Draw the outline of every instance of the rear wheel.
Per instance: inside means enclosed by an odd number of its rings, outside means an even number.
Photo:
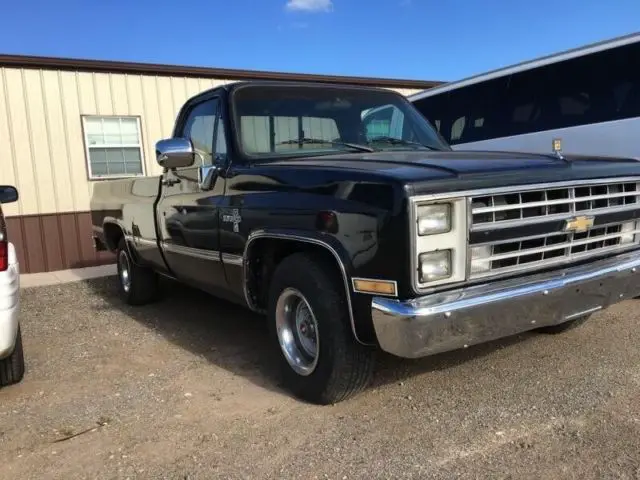
[[[123,301],[131,305],[141,305],[151,302],[156,299],[159,287],[158,275],[152,269],[138,265],[134,263],[126,246],[124,238],[122,238],[119,243],[117,251],[117,268],[119,287],[119,294]]]
[[[551,325],[543,327],[536,329],[536,331],[541,333],[548,334],[559,334],[571,330],[580,326],[586,322],[591,316],[591,313],[556,325]]]
[[[13,352],[7,357],[1,360],[0,361],[0,387],[11,385],[20,382],[24,376],[25,368],[24,354],[23,349],[21,331],[20,327],[18,327],[16,342]]]
[[[357,342],[351,330],[348,308],[342,283],[330,268],[314,260],[308,254],[296,253],[284,259],[277,267],[272,278],[269,291],[268,318],[272,341],[279,351],[280,365],[286,387],[298,397],[309,402],[326,405],[340,402],[362,391],[368,384],[372,375],[374,363],[374,350]]]

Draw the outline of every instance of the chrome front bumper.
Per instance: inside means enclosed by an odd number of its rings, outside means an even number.
[[[407,358],[415,358],[457,349],[505,337],[544,326],[559,324],[584,315],[601,310],[617,302],[640,295],[640,252],[634,252],[595,261],[586,265],[574,266],[546,273],[499,281],[421,297],[405,301],[382,297],[374,297],[372,301],[372,319],[380,347],[391,354]]]

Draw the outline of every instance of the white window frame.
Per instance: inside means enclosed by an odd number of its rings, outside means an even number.
[[[141,120],[140,116],[132,115],[97,115],[91,114],[89,115],[81,115],[82,123],[82,131],[85,150],[85,155],[88,177],[89,180],[96,181],[112,179],[142,177],[147,175],[142,135]],[[91,147],[89,144],[86,125],[87,119],[135,119],[137,124],[138,134],[138,144],[99,145],[94,148],[138,148],[140,152],[140,160],[142,173],[138,174],[116,174],[96,176],[93,173],[89,154]]]

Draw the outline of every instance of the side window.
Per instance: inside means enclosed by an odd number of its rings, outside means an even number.
[[[193,166],[207,165],[211,165],[213,162],[214,142],[213,144],[216,118],[218,111],[218,99],[214,98],[196,105],[190,112],[182,130],[182,137],[190,139],[194,149],[199,153]]]
[[[404,114],[396,106],[390,105],[373,111],[368,111],[362,112],[363,121],[367,140],[370,140],[376,137],[385,136],[401,139],[403,138],[403,134]]]
[[[503,77],[490,80],[477,84],[473,84],[450,91],[441,101],[437,114],[441,120],[446,120],[441,128],[441,133],[451,145],[484,140],[501,136],[501,120],[505,114],[500,101],[504,94],[508,79]]]
[[[509,136],[609,121],[640,115],[640,96],[636,96],[634,101],[631,93],[634,89],[640,94],[640,82],[636,70],[629,68],[628,59],[635,58],[640,52],[640,45],[634,44],[607,51],[600,52],[523,72],[513,75],[509,86],[508,97],[510,115],[507,122]]]

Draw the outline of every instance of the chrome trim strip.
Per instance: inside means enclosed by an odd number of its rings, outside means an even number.
[[[382,297],[373,297],[371,311],[376,335],[383,350],[402,357],[414,358],[457,349],[511,335],[547,325],[554,325],[609,306],[620,301],[638,296],[640,292],[640,256],[636,251],[608,258],[585,265],[571,266],[564,269],[499,281],[438,293],[404,301]]]
[[[570,320],[576,318],[596,312],[602,310],[602,305],[591,308],[568,315],[563,318],[566,320]]]
[[[210,250],[198,249],[190,247],[168,243],[163,240],[162,245],[164,250],[172,253],[185,255],[206,260],[213,261],[220,261],[220,252],[214,250]]]
[[[150,240],[138,237],[132,237],[134,245],[135,244],[136,244],[148,246],[152,246],[156,247],[157,245],[157,241],[155,240]]]
[[[397,281],[393,280],[381,279],[370,278],[360,277],[351,277],[352,288],[354,292],[359,293],[370,295],[377,295],[391,297],[397,297],[398,291]],[[355,283],[356,280],[388,283],[392,283],[394,287],[394,294],[375,293],[373,292],[363,291],[356,288]]]
[[[256,230],[248,236],[243,255],[244,262],[243,269],[243,288],[246,302],[249,308],[257,312],[262,313],[251,301],[247,286],[247,277],[248,259],[247,255],[251,244],[256,240],[260,238],[269,238],[300,241],[324,247],[333,255],[337,262],[342,274],[351,326],[352,332],[356,341],[364,345],[371,345],[362,341],[357,334],[353,309],[346,268],[341,259],[337,251],[329,244],[320,240],[291,234],[277,233],[272,233],[261,230]]]
[[[226,253],[221,253],[222,261],[225,265],[242,266],[244,261],[243,256],[239,255],[232,254]]]

